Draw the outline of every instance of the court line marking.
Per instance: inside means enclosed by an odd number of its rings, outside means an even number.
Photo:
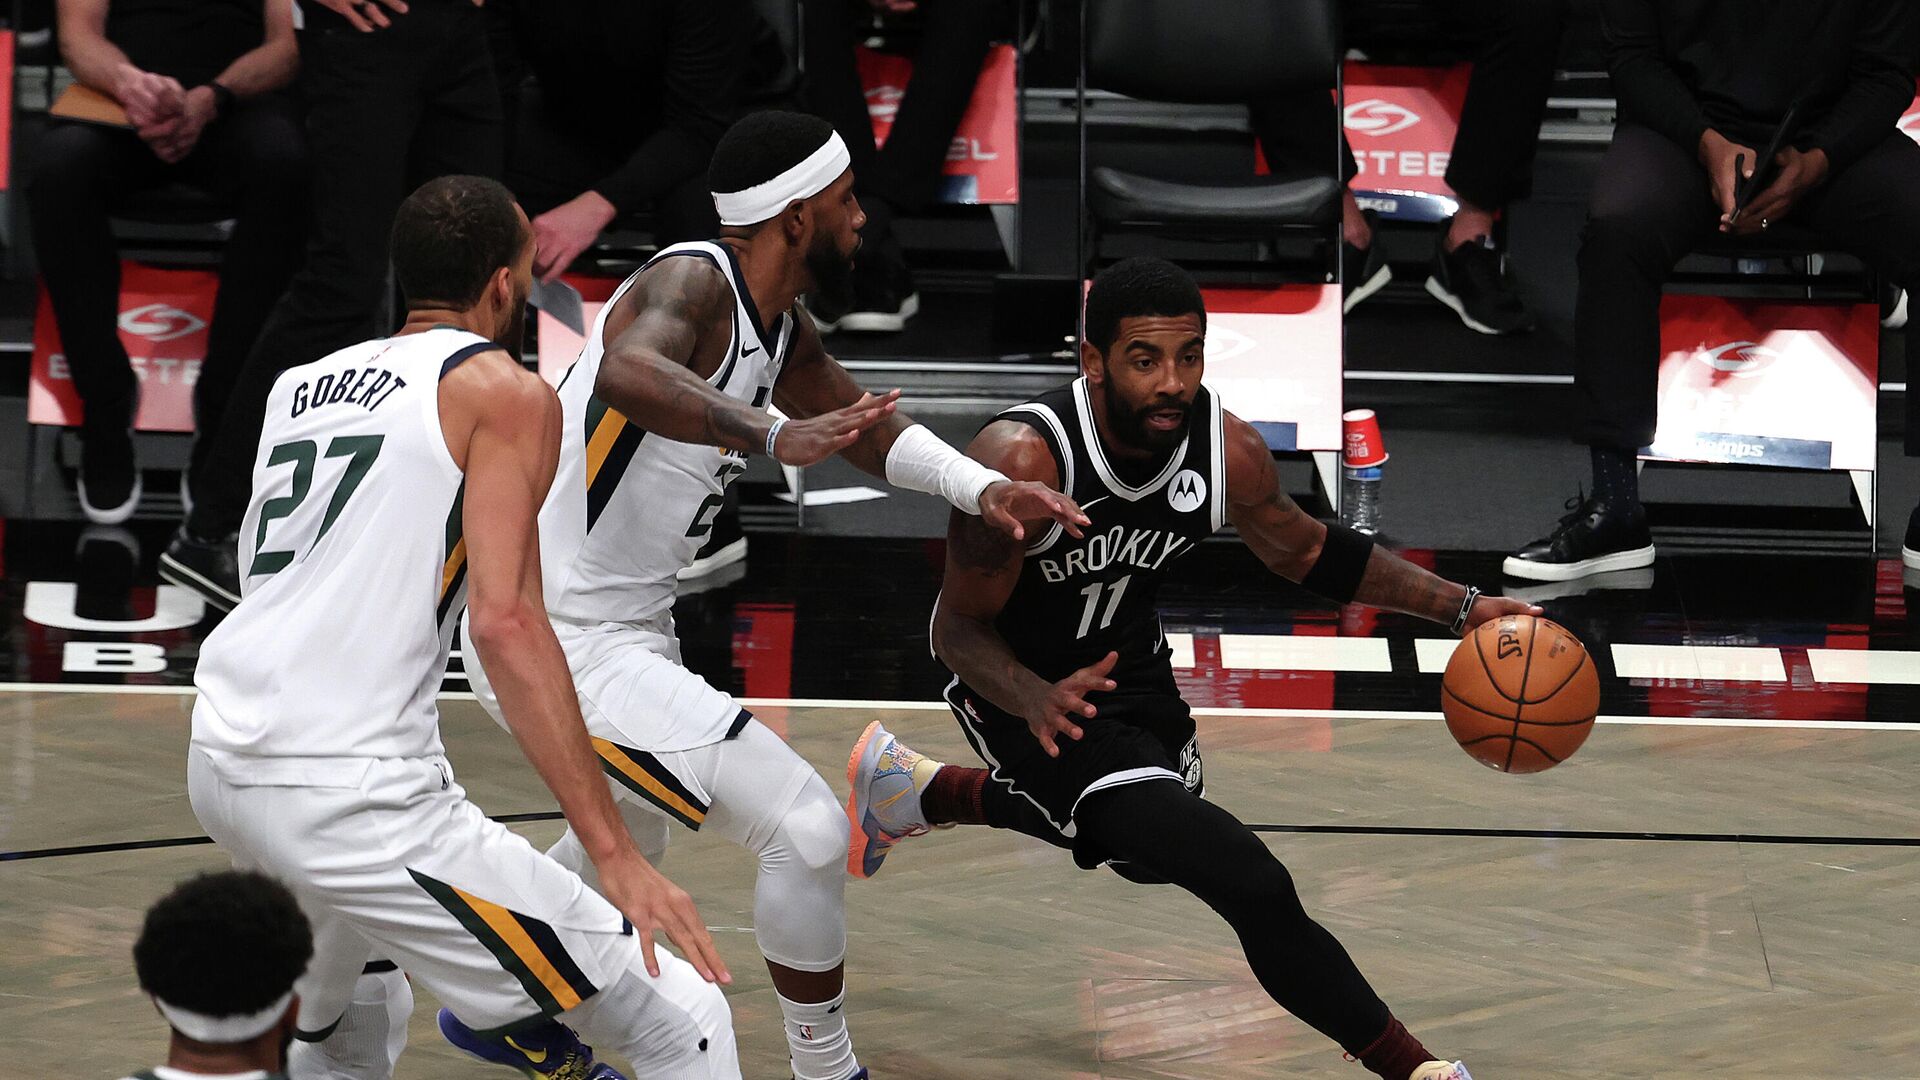
[[[1601,725],[1765,729],[1821,731],[1876,731],[1920,734],[1920,723],[1836,720],[1832,721],[1726,717],[1643,716],[1600,715],[1595,722]],[[1190,711],[1197,716],[1232,718],[1342,721],[1375,720],[1440,721],[1445,717],[1438,711],[1355,709],[1307,709],[1236,707],[1195,707]],[[736,699],[745,708],[811,708],[853,711],[915,711],[950,712],[950,706],[940,701],[741,697]],[[196,692],[193,686],[174,686],[44,683],[0,683],[0,693],[104,694],[109,695],[193,696]],[[477,701],[471,691],[441,691],[437,700]]]
[[[1248,824],[1250,830],[1259,833],[1339,835],[1499,838],[1715,843],[1740,843],[1781,846],[1855,846],[1920,848],[1920,837],[1712,833],[1645,831],[1523,829],[1442,827],[1288,824]],[[72,856],[214,844],[211,838],[203,835],[0,852],[0,863]],[[561,820],[564,816],[558,810],[492,816],[492,820],[507,824]]]

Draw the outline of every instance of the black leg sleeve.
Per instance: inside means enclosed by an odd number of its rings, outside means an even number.
[[[1337,940],[1306,913],[1290,875],[1259,837],[1228,812],[1171,781],[1145,781],[1086,795],[1076,814],[1077,827],[1086,838],[1114,856],[1192,892],[1229,923],[1239,937],[1252,972],[1276,1002],[1356,1056],[1380,1038],[1390,1022],[1390,1013]]]

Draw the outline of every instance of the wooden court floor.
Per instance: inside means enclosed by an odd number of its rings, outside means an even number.
[[[1399,1016],[1434,1049],[1465,1058],[1480,1080],[1619,1077],[1920,1078],[1920,732],[1604,725],[1572,764],[1536,778],[1502,777],[1467,760],[1432,720],[1202,718],[1210,795],[1251,823],[1288,827],[1265,837],[1294,873],[1309,909],[1340,937]],[[878,1079],[1367,1077],[1261,993],[1224,926],[1185,893],[1076,870],[1062,853],[1016,835],[961,828],[909,842],[874,881],[849,884],[851,1018],[857,1046]],[[114,1076],[159,1061],[166,1029],[134,987],[129,951],[142,909],[178,876],[223,864],[217,848],[189,845],[49,855],[0,863],[0,1078]],[[0,849],[17,852],[200,836],[182,790],[189,696],[0,693]],[[786,1077],[778,1015],[749,930],[753,866],[743,852],[683,833],[664,866],[699,902],[737,977],[731,995],[747,1077]],[[878,716],[923,750],[964,760],[964,742],[941,710],[759,709],[840,789],[847,745],[863,723]],[[492,814],[545,812],[553,806],[506,736],[467,702],[446,703],[449,753],[466,788]],[[512,1075],[468,1065],[432,1031],[432,995],[421,992],[402,1078]],[[518,826],[543,845],[559,830],[542,822]]]

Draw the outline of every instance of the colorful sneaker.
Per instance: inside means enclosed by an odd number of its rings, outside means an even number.
[[[862,880],[876,874],[891,848],[901,840],[926,833],[930,829],[918,795],[943,764],[909,749],[877,721],[870,723],[852,749],[847,774],[851,790],[846,808],[854,831],[848,858],[848,873]]]
[[[439,1028],[444,1037],[457,1048],[480,1060],[516,1068],[531,1080],[627,1080],[624,1076],[609,1066],[594,1059],[591,1048],[585,1045],[573,1031],[557,1021],[549,1021],[531,1028],[496,1037],[484,1036],[467,1027],[444,1007],[438,1014]]]
[[[1463,1062],[1455,1061],[1450,1063],[1436,1060],[1427,1062],[1415,1069],[1407,1080],[1473,1080]]]

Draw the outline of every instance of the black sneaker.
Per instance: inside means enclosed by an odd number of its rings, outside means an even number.
[[[143,493],[130,431],[91,432],[83,438],[77,488],[78,499],[83,514],[91,524],[109,526],[122,524],[133,515]]]
[[[237,536],[228,536],[216,539],[201,538],[190,532],[183,523],[175,532],[159,560],[159,574],[164,580],[197,593],[209,604],[223,611],[231,611],[241,600],[241,591],[237,560]]]
[[[852,307],[835,320],[835,329],[840,332],[869,333],[896,333],[904,330],[907,322],[918,313],[919,301],[910,270],[902,257],[880,253],[856,266],[853,282],[854,296]]]
[[[1903,567],[1920,570],[1920,506],[1916,506],[1910,516],[1901,551]]]
[[[1636,502],[1628,512],[1607,509],[1598,499],[1574,497],[1567,505],[1571,512],[1561,518],[1558,526],[1548,537],[1534,541],[1504,560],[1503,572],[1509,576],[1538,581],[1562,581],[1593,574],[1651,566],[1655,556],[1643,506]]]
[[[1909,313],[1909,295],[1907,291],[1890,283],[1883,283],[1881,289],[1881,324],[1884,328],[1898,330],[1906,327]]]
[[[676,578],[682,585],[682,593],[693,591],[699,587],[710,587],[712,581],[723,569],[744,563],[747,552],[747,541],[742,527],[738,507],[728,504],[717,513],[711,529],[692,563],[678,572]]]
[[[1426,287],[1429,293],[1453,310],[1467,327],[1479,333],[1498,336],[1529,332],[1534,328],[1534,320],[1522,302],[1503,254],[1486,242],[1469,242],[1450,252],[1444,250],[1447,224],[1443,224]]]
[[[1343,241],[1341,249],[1341,271],[1343,294],[1343,313],[1348,313],[1392,281],[1393,274],[1384,254],[1384,245],[1380,242],[1377,214],[1373,211],[1364,211],[1372,241],[1367,249],[1361,249]]]

